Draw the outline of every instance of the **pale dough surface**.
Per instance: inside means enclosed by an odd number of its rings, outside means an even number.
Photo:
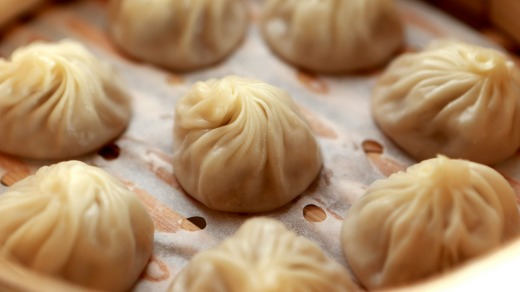
[[[113,39],[122,50],[137,58],[174,70],[184,71],[206,67],[223,59],[234,51],[244,37],[249,23],[249,16],[245,0],[199,0],[195,1],[177,0],[146,1],[138,0],[116,0],[111,2],[110,21],[110,30]]]
[[[81,40],[99,59],[112,63],[132,94],[132,108],[134,112],[128,128],[115,142],[122,151],[118,159],[108,160],[94,153],[81,157],[81,160],[100,167],[115,176],[126,181],[147,205],[155,223],[155,232],[153,256],[142,277],[131,290],[135,292],[166,291],[175,278],[195,254],[210,249],[232,235],[249,216],[211,210],[189,196],[178,184],[172,164],[173,148],[172,136],[175,104],[196,82],[233,75],[239,75],[260,80],[284,89],[290,94],[309,122],[322,150],[324,167],[318,181],[302,195],[281,208],[261,215],[284,222],[288,229],[318,244],[326,254],[343,266],[348,267],[338,239],[344,215],[354,201],[361,197],[369,185],[395,169],[380,166],[405,167],[417,162],[400,149],[377,128],[371,116],[370,107],[371,91],[379,75],[377,71],[362,75],[330,76],[304,74],[272,54],[260,34],[258,19],[263,0],[251,0],[255,17],[242,46],[224,62],[208,69],[184,74],[176,74],[132,59],[116,50],[107,34],[107,1],[85,0],[81,1],[67,1],[65,5],[55,5],[37,14],[33,20],[6,34],[0,43],[0,55],[9,56],[11,52],[35,39],[59,40],[66,37]],[[423,1],[397,0],[399,10],[405,23],[407,48],[416,51],[426,46],[431,39],[441,36],[457,37],[468,42],[491,46],[482,36],[457,23],[453,19],[426,6]],[[34,172],[46,162],[15,158],[0,154],[0,177],[20,168]],[[520,181],[520,162],[517,157],[494,167],[513,180]],[[183,223],[188,217],[203,217],[208,225],[203,230],[193,231],[185,229]],[[304,209],[311,204],[323,210],[323,222],[310,222],[304,216]],[[374,156],[365,154],[362,147],[367,140],[377,141],[381,146],[384,153]],[[0,184],[0,192],[5,192],[6,187]]]
[[[185,96],[178,101],[175,110],[173,165],[179,182],[189,194],[210,208],[223,211],[238,212],[258,212],[274,210],[284,205],[306,190],[318,174],[322,166],[322,155],[316,139],[308,123],[286,91],[261,81],[233,76],[229,76],[222,79],[196,83]]]
[[[333,260],[327,257],[316,244],[286,229],[284,225],[276,220],[258,217],[245,222],[235,234],[210,250],[197,254],[181,272],[170,288],[169,292],[196,292],[200,291],[213,292],[308,292],[340,292],[357,291],[346,269]]]
[[[372,110],[374,118],[385,133],[406,151],[418,159],[426,159],[441,154],[454,158],[462,158],[486,164],[495,164],[513,156],[520,144],[520,71],[512,59],[500,51],[453,40],[438,40],[422,51],[403,55],[394,60],[379,79],[372,96]]]
[[[119,135],[126,127],[131,116],[130,99],[126,89],[115,73],[107,64],[100,61],[81,44],[70,39],[54,43],[46,43],[36,42],[14,51],[9,59],[0,59],[0,151],[22,157],[42,159],[63,159],[83,155],[99,148]]]
[[[16,183],[0,196],[0,256],[10,258],[33,271],[83,286],[108,291],[126,291],[133,285],[148,262],[153,248],[154,225],[149,214],[135,194],[119,181],[102,170],[78,161],[70,161],[48,166],[43,166],[36,174]]]
[[[320,1],[304,0],[267,0],[261,18],[261,28],[264,38],[272,50],[289,62],[305,69],[322,73],[343,73],[369,69],[390,60],[393,54],[404,45],[404,27],[397,6],[393,0],[324,0]]]
[[[357,200],[346,214],[341,233],[342,246],[348,262],[357,278],[369,289],[378,289],[403,285],[448,271],[468,261],[493,250],[519,234],[520,228],[520,218],[514,191],[501,174],[487,166],[463,160],[454,160],[441,156],[412,166],[405,172],[400,172],[372,184],[363,196]]]

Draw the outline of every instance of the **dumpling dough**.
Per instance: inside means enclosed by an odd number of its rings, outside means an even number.
[[[246,4],[244,0],[199,0],[195,1],[175,0],[148,1],[136,0],[113,0],[110,6],[110,29],[112,37],[121,49],[133,56],[166,68],[183,71],[206,67],[227,57],[239,44],[245,35],[249,20]]]
[[[36,174],[16,183],[5,193],[0,196],[0,256],[14,258],[22,265],[34,271],[88,287],[108,291],[127,291],[137,279],[141,272],[147,264],[152,252],[154,228],[150,215],[134,193],[120,182],[102,170],[77,161],[70,161],[39,169]]]
[[[319,1],[299,0],[267,0],[261,19],[261,32],[272,50],[284,59],[295,65],[312,71],[326,73],[345,73],[374,67],[388,61],[392,56],[404,44],[404,28],[398,10],[393,0],[323,0]]]
[[[19,156],[41,159],[62,159],[82,155],[99,148],[119,135],[126,127],[131,116],[130,99],[114,72],[106,65],[100,62],[80,44],[72,41],[63,41],[55,44],[36,43],[17,49],[12,55],[10,60],[0,59],[0,151]]]
[[[356,291],[356,287],[345,268],[326,256],[318,246],[309,240],[299,236],[285,228],[283,224],[273,219],[257,218],[249,220],[231,237],[212,249],[196,254],[180,273],[170,287],[169,292],[196,292],[200,291],[211,292],[223,291],[230,292],[275,292],[279,291],[290,292],[326,292]]]
[[[374,90],[372,101],[372,110],[374,118],[382,130],[395,142],[414,157],[420,159],[433,158],[439,153],[455,158],[462,158],[485,164],[495,164],[512,156],[520,146],[520,72],[512,60],[501,52],[455,41],[444,40],[432,44],[422,52],[406,54],[396,59],[381,77]]]
[[[9,292],[99,292],[73,285],[73,284],[50,277],[30,270],[5,257],[0,256],[0,291]]]
[[[344,253],[355,275],[369,290],[407,284],[448,270],[497,247],[519,234],[520,220],[514,192],[508,183],[498,172],[486,166],[463,160],[452,160],[441,156],[410,167],[406,172],[399,172],[386,179],[380,180],[371,185],[363,197],[356,201],[346,215],[341,232],[341,240]]]
[[[175,112],[174,141],[174,165],[175,173],[182,187],[192,196],[210,208],[223,211],[238,212],[259,212],[273,210],[287,203],[305,191],[319,173],[322,163],[322,156],[317,142],[312,131],[295,104],[286,92],[276,87],[259,81],[230,76],[223,79],[196,83],[184,98],[178,100]]]

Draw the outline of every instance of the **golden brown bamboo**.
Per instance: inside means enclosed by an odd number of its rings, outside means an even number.
[[[44,2],[44,0],[0,0],[0,27],[1,27],[10,21],[21,15],[26,12],[34,8],[40,4]]]
[[[492,24],[505,32],[515,39],[520,44],[520,18],[518,17],[520,14],[520,1],[516,0],[492,0],[490,3],[490,16]]]

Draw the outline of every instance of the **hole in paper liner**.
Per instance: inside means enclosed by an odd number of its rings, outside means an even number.
[[[308,204],[310,205],[306,205],[303,209],[303,215],[304,217],[307,221],[316,223],[319,222],[323,222],[327,217],[326,213],[322,208],[318,206],[313,204]]]
[[[298,80],[310,91],[315,93],[322,94],[328,94],[330,90],[326,82],[320,78],[314,73],[304,70],[298,70],[296,75]]]
[[[384,152],[384,148],[379,142],[372,140],[364,140],[362,144],[362,148],[365,153],[374,153],[381,154]]]
[[[169,278],[170,276],[170,272],[168,267],[163,261],[156,257],[157,256],[152,255],[150,259],[149,263],[146,268],[141,275],[140,279],[144,279],[147,280],[151,282],[160,282],[165,280]]]
[[[113,160],[118,158],[120,154],[121,150],[119,146],[117,144],[113,143],[109,143],[101,148],[98,152],[98,154],[104,158],[106,160]]]
[[[181,225],[182,229],[189,231],[195,231],[202,230],[206,228],[207,224],[206,220],[202,217],[198,216],[193,216],[195,217],[190,217],[183,220]]]

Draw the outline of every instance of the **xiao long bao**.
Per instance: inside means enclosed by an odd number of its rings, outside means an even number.
[[[270,291],[299,292],[341,292],[358,291],[345,268],[326,256],[324,252],[313,242],[286,229],[284,225],[276,220],[264,218],[256,218],[246,221],[234,235],[213,248],[195,255],[188,264],[180,273],[171,285],[168,291],[173,292],[216,292],[220,291],[235,292],[261,292]]]
[[[116,43],[122,50],[135,57],[160,66],[179,71],[191,70],[209,66],[227,57],[239,44],[244,37],[249,23],[249,16],[245,0],[198,0],[194,1],[176,0],[147,1],[137,0],[115,0],[110,2],[110,29],[112,37]]]
[[[0,291],[13,292],[94,292],[99,292],[75,285],[74,284],[50,277],[31,270],[6,257],[0,256]]]
[[[372,100],[372,112],[375,120],[384,133],[415,158],[423,160],[434,157],[438,154],[444,154],[450,157],[467,159],[472,161],[491,165],[502,161],[514,155],[520,144],[520,71],[512,60],[502,52],[472,45],[453,40],[441,40],[433,43],[422,52],[405,54],[396,59],[383,74],[374,89]]]
[[[520,230],[520,218],[514,191],[501,174],[487,166],[463,160],[454,160],[442,156],[424,161],[390,177],[373,183],[362,197],[355,202],[345,217],[341,232],[341,240],[344,253],[354,273],[365,287],[370,290],[405,285],[447,271],[496,248],[518,235]]]
[[[393,0],[323,0],[319,1],[299,0],[267,0],[261,18],[261,30],[264,38],[272,50],[282,58],[299,67],[321,73],[348,73],[378,66],[390,60],[393,54],[404,45],[404,28],[397,7]]]
[[[36,43],[17,49],[8,60],[0,59],[0,152],[31,158],[44,159],[62,159],[82,155],[99,148],[119,135],[126,127],[131,116],[130,99],[126,91],[111,68],[99,61],[79,43],[67,40],[56,43]]]
[[[126,291],[131,287],[147,264],[153,249],[154,226],[150,216],[135,194],[120,182],[101,169],[76,161],[70,161],[40,168],[36,174],[18,182],[0,196],[0,257],[6,257],[35,272],[86,287],[106,291]]]
[[[264,82],[232,76],[222,79],[196,83],[188,93],[177,102],[175,113],[174,138],[174,171],[180,183],[187,193],[210,208],[223,211],[236,212],[260,212],[272,210],[282,206],[304,192],[317,176],[322,166],[322,158],[319,146],[310,127],[287,92]]]

